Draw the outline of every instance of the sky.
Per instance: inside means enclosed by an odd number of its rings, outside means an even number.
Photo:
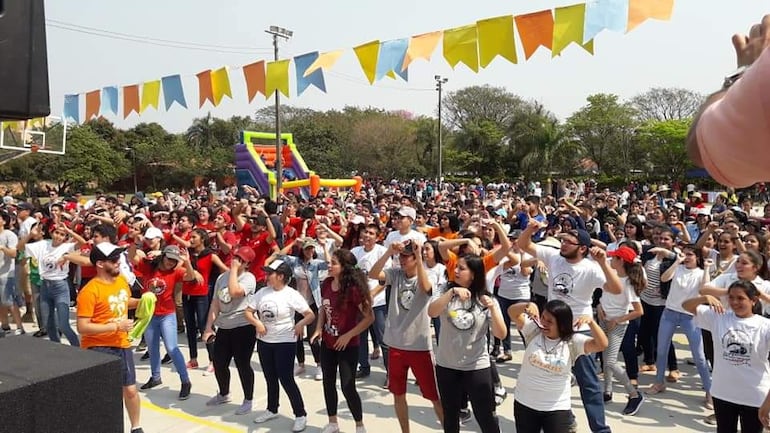
[[[181,73],[189,110],[175,105],[168,111],[148,109],[140,116],[105,116],[119,127],[128,128],[142,122],[157,122],[173,133],[186,130],[193,120],[210,112],[214,117],[247,116],[274,102],[259,95],[249,104],[240,66],[272,58],[272,39],[263,31],[273,24],[294,31],[293,37],[279,46],[282,59],[310,52],[347,49],[337,64],[325,74],[327,94],[312,87],[297,98],[292,77],[291,99],[282,98],[285,104],[321,110],[338,109],[347,105],[409,111],[419,115],[435,115],[437,103],[434,74],[448,77],[445,92],[475,85],[501,86],[524,98],[538,100],[563,120],[586,103],[586,96],[596,93],[615,93],[627,99],[652,87],[682,87],[709,94],[720,87],[724,77],[735,69],[735,56],[730,40],[733,33],[747,33],[751,25],[760,21],[767,8],[755,0],[677,0],[671,22],[648,21],[626,35],[604,31],[596,39],[593,57],[575,44],[567,48],[560,57],[552,60],[550,52],[542,48],[526,62],[519,44],[519,65],[500,58],[476,74],[461,64],[453,70],[442,57],[440,45],[429,62],[418,60],[410,66],[408,83],[386,79],[369,86],[351,48],[369,41],[394,39],[470,24],[480,19],[512,14],[522,14],[576,3],[576,1],[528,0],[422,0],[358,1],[348,0],[267,2],[256,0],[136,0],[129,2],[94,0],[46,0],[49,73],[52,115],[61,115],[65,93],[83,93],[111,85],[125,86]],[[217,108],[208,103],[199,110],[196,72],[224,66],[231,67],[232,100],[226,98]],[[196,50],[167,47],[93,35],[89,27],[144,38],[162,39],[196,45],[239,47],[231,50]],[[64,30],[75,25],[79,31]],[[81,96],[81,117],[85,102]]]

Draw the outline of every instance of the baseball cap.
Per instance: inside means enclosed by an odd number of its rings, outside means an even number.
[[[19,202],[16,207],[20,210],[26,210],[31,211],[35,208],[34,207],[31,203],[25,202]]]
[[[281,259],[277,259],[270,263],[270,265],[264,266],[263,269],[266,273],[279,273],[284,275],[285,279],[288,279],[293,274],[291,267]]]
[[[621,246],[613,251],[607,253],[608,257],[617,257],[621,259],[627,263],[634,263],[637,258],[637,253],[631,248],[627,246]]]
[[[591,238],[588,232],[581,229],[577,229],[569,233],[576,236],[580,246],[585,246],[589,248],[592,246]]]
[[[401,250],[400,254],[409,255],[415,255],[416,251],[415,250],[415,243],[411,240],[407,240],[403,242],[404,246],[405,247]]]
[[[162,253],[164,257],[174,260],[180,261],[181,259],[181,252],[178,246],[174,245],[169,245],[164,248]]]
[[[310,238],[305,238],[307,239],[304,239],[301,245],[302,250],[303,249],[312,247],[314,248],[319,245],[318,244],[314,239]]]
[[[226,225],[228,225],[232,223],[232,218],[229,213],[225,212],[219,212],[218,216],[219,216],[222,218]]]
[[[118,260],[120,256],[125,249],[108,242],[103,242],[93,246],[89,258],[91,263],[94,264],[99,261],[114,261]]]
[[[234,255],[240,258],[244,262],[248,262],[248,263],[252,262],[255,258],[256,254],[252,248],[247,246],[240,246],[236,251]]]
[[[402,216],[409,217],[413,220],[417,219],[416,218],[416,212],[414,208],[406,206],[402,206],[398,211],[398,214]]]
[[[363,216],[359,215],[356,215],[352,217],[350,221],[352,225],[364,224],[365,222],[365,220]]]
[[[147,229],[144,235],[144,238],[149,240],[150,239],[162,238],[163,234],[161,230],[155,227],[150,227],[152,228]]]

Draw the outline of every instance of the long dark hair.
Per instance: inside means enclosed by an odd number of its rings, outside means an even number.
[[[491,296],[491,293],[487,290],[486,283],[485,267],[482,258],[475,254],[466,254],[459,259],[464,260],[467,267],[473,274],[473,278],[471,282],[470,287],[466,287],[471,293],[472,298],[476,300],[480,299],[484,295]],[[447,287],[449,288],[458,287],[458,285],[454,282],[450,282]]]
[[[637,296],[639,296],[646,287],[647,283],[646,275],[642,264],[639,262],[630,263],[623,261],[623,268]],[[626,246],[634,250],[637,254],[640,254],[640,249],[636,241],[625,241],[620,244],[620,246]]]
[[[571,308],[564,302],[560,300],[551,300],[545,305],[544,312],[546,311],[553,316],[556,322],[559,338],[564,341],[569,340],[574,333],[573,314]]]
[[[337,306],[339,307],[344,306],[350,291],[355,290],[359,290],[365,310],[371,307],[371,298],[369,290],[367,278],[363,271],[357,265],[357,259],[349,250],[340,248],[334,251],[332,255],[336,258],[342,269],[339,279],[339,287],[340,291]]]
[[[426,245],[430,245],[434,252],[434,254],[435,260],[437,264],[444,264],[444,262],[443,258],[439,252],[439,242],[435,240],[428,240],[423,244],[423,248]]]

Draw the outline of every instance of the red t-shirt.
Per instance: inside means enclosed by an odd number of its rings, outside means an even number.
[[[330,277],[323,281],[321,288],[321,303],[324,310],[325,320],[322,335],[322,339],[326,347],[333,349],[338,337],[346,333],[357,326],[359,322],[360,311],[358,306],[362,303],[362,296],[361,291],[357,288],[350,288],[343,305],[338,305],[340,291],[336,291],[332,290],[332,284],[333,278]],[[348,346],[359,346],[359,336],[357,335],[350,340]]]
[[[202,275],[203,281],[199,284],[197,280],[185,281],[182,287],[182,292],[184,295],[197,296],[204,296],[208,295],[208,289],[209,281],[213,264],[212,261],[212,252],[209,250],[204,250],[197,258],[194,252],[190,251],[190,256],[194,269]]]
[[[289,224],[297,230],[298,236],[302,236],[302,230],[304,223],[304,219],[297,217],[289,218]],[[318,226],[318,220],[312,219],[309,224],[305,236],[315,238],[316,236],[316,230]]]
[[[164,271],[154,268],[150,261],[144,260],[137,268],[143,274],[144,291],[151,291],[156,295],[157,299],[154,316],[162,316],[175,313],[176,309],[174,298],[174,288],[176,284],[182,283],[186,272],[184,268],[177,268],[168,271]]]
[[[92,266],[80,266],[81,272],[81,278],[86,279],[86,278],[90,279],[96,276],[96,267]],[[89,241],[81,246],[79,251],[81,255],[88,257],[89,256],[93,246]]]
[[[202,229],[208,232],[215,231],[216,229],[213,222],[210,222],[206,223],[200,223],[196,224],[195,228],[200,229]]]
[[[244,224],[242,231],[241,245],[248,246],[252,248],[256,254],[255,259],[251,264],[249,270],[255,277],[258,282],[265,281],[266,275],[263,269],[266,260],[272,253],[273,246],[277,245],[274,240],[271,242],[266,242],[269,237],[269,232],[265,230],[257,233],[252,233],[250,224]]]
[[[234,252],[237,248],[239,243],[239,238],[234,232],[227,230],[221,235],[226,243],[231,246],[229,253],[225,254],[221,249],[219,245],[217,236],[210,237],[210,244],[209,248],[216,253],[226,266],[230,266],[231,262]]]

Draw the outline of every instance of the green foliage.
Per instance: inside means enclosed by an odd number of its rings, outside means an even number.
[[[648,122],[639,130],[639,138],[642,146],[648,156],[652,171],[659,173],[673,179],[677,179],[683,177],[686,171],[693,166],[688,158],[686,148],[686,139],[692,120],[687,118],[682,120],[654,121]]]

